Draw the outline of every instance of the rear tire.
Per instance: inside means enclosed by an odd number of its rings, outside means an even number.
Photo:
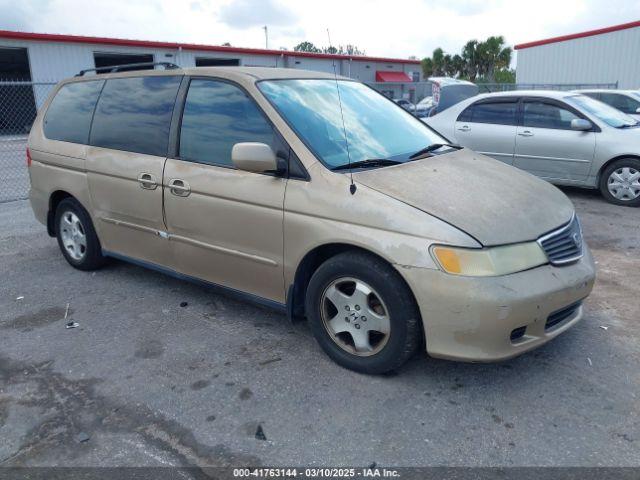
[[[623,158],[613,162],[604,169],[601,174],[599,187],[602,195],[608,202],[619,205],[636,207],[640,205],[640,160],[633,158]]]
[[[367,253],[350,251],[340,254],[325,261],[314,273],[309,283],[306,295],[306,311],[312,332],[325,353],[343,367],[366,374],[380,374],[399,368],[413,355],[421,343],[422,337],[421,319],[412,294],[398,272],[381,259]]]
[[[72,198],[66,198],[58,204],[55,215],[55,228],[58,244],[63,255],[69,264],[75,268],[86,271],[97,269],[104,265],[106,259],[102,254],[101,246],[89,215],[79,202]]]

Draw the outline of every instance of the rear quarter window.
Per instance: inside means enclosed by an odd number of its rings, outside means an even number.
[[[111,79],[107,80],[97,105],[91,130],[90,145],[158,156],[166,156],[167,152],[171,119],[177,93],[182,77],[178,76],[148,76]]]
[[[49,139],[81,144],[88,144],[92,116],[101,90],[105,81],[87,81],[85,82],[70,83],[61,87],[50,104],[45,116],[43,124],[44,136]]]

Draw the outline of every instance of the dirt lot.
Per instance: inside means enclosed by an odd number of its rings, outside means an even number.
[[[598,265],[597,287],[586,303],[586,317],[579,325],[540,349],[504,363],[490,365],[460,364],[418,356],[396,374],[379,377],[362,376],[334,365],[317,347],[305,323],[291,326],[283,316],[132,265],[114,262],[100,272],[86,273],[70,269],[24,200],[0,204],[0,419],[0,465],[280,465],[352,465],[409,466],[432,465],[489,466],[559,465],[564,466],[640,466],[640,334],[638,328],[640,321],[640,210],[608,205],[594,193],[566,189],[576,206]],[[64,314],[68,303],[68,317],[80,326],[65,330]],[[265,438],[255,437],[259,425]]]

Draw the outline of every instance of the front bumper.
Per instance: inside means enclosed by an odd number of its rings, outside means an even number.
[[[511,358],[545,343],[577,323],[582,318],[583,306],[578,306],[552,327],[546,326],[550,315],[557,319],[557,314],[567,307],[578,303],[590,294],[595,280],[595,266],[589,248],[585,245],[583,257],[575,263],[560,267],[546,265],[522,272],[496,277],[467,277],[451,275],[433,269],[397,267],[415,295],[423,320],[427,351],[431,356],[457,360],[487,362]],[[512,341],[513,330],[522,335]]]

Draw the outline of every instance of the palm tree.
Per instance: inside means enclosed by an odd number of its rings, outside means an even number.
[[[461,56],[465,63],[465,75],[470,81],[474,81],[479,74],[480,53],[478,48],[481,43],[476,40],[470,40],[463,47]]]
[[[510,47],[505,47],[505,41],[503,36],[491,36],[486,41],[479,44],[478,48],[480,55],[481,75],[485,77],[488,83],[495,83],[495,73],[496,69],[501,69],[508,68],[511,62],[512,50]]]

